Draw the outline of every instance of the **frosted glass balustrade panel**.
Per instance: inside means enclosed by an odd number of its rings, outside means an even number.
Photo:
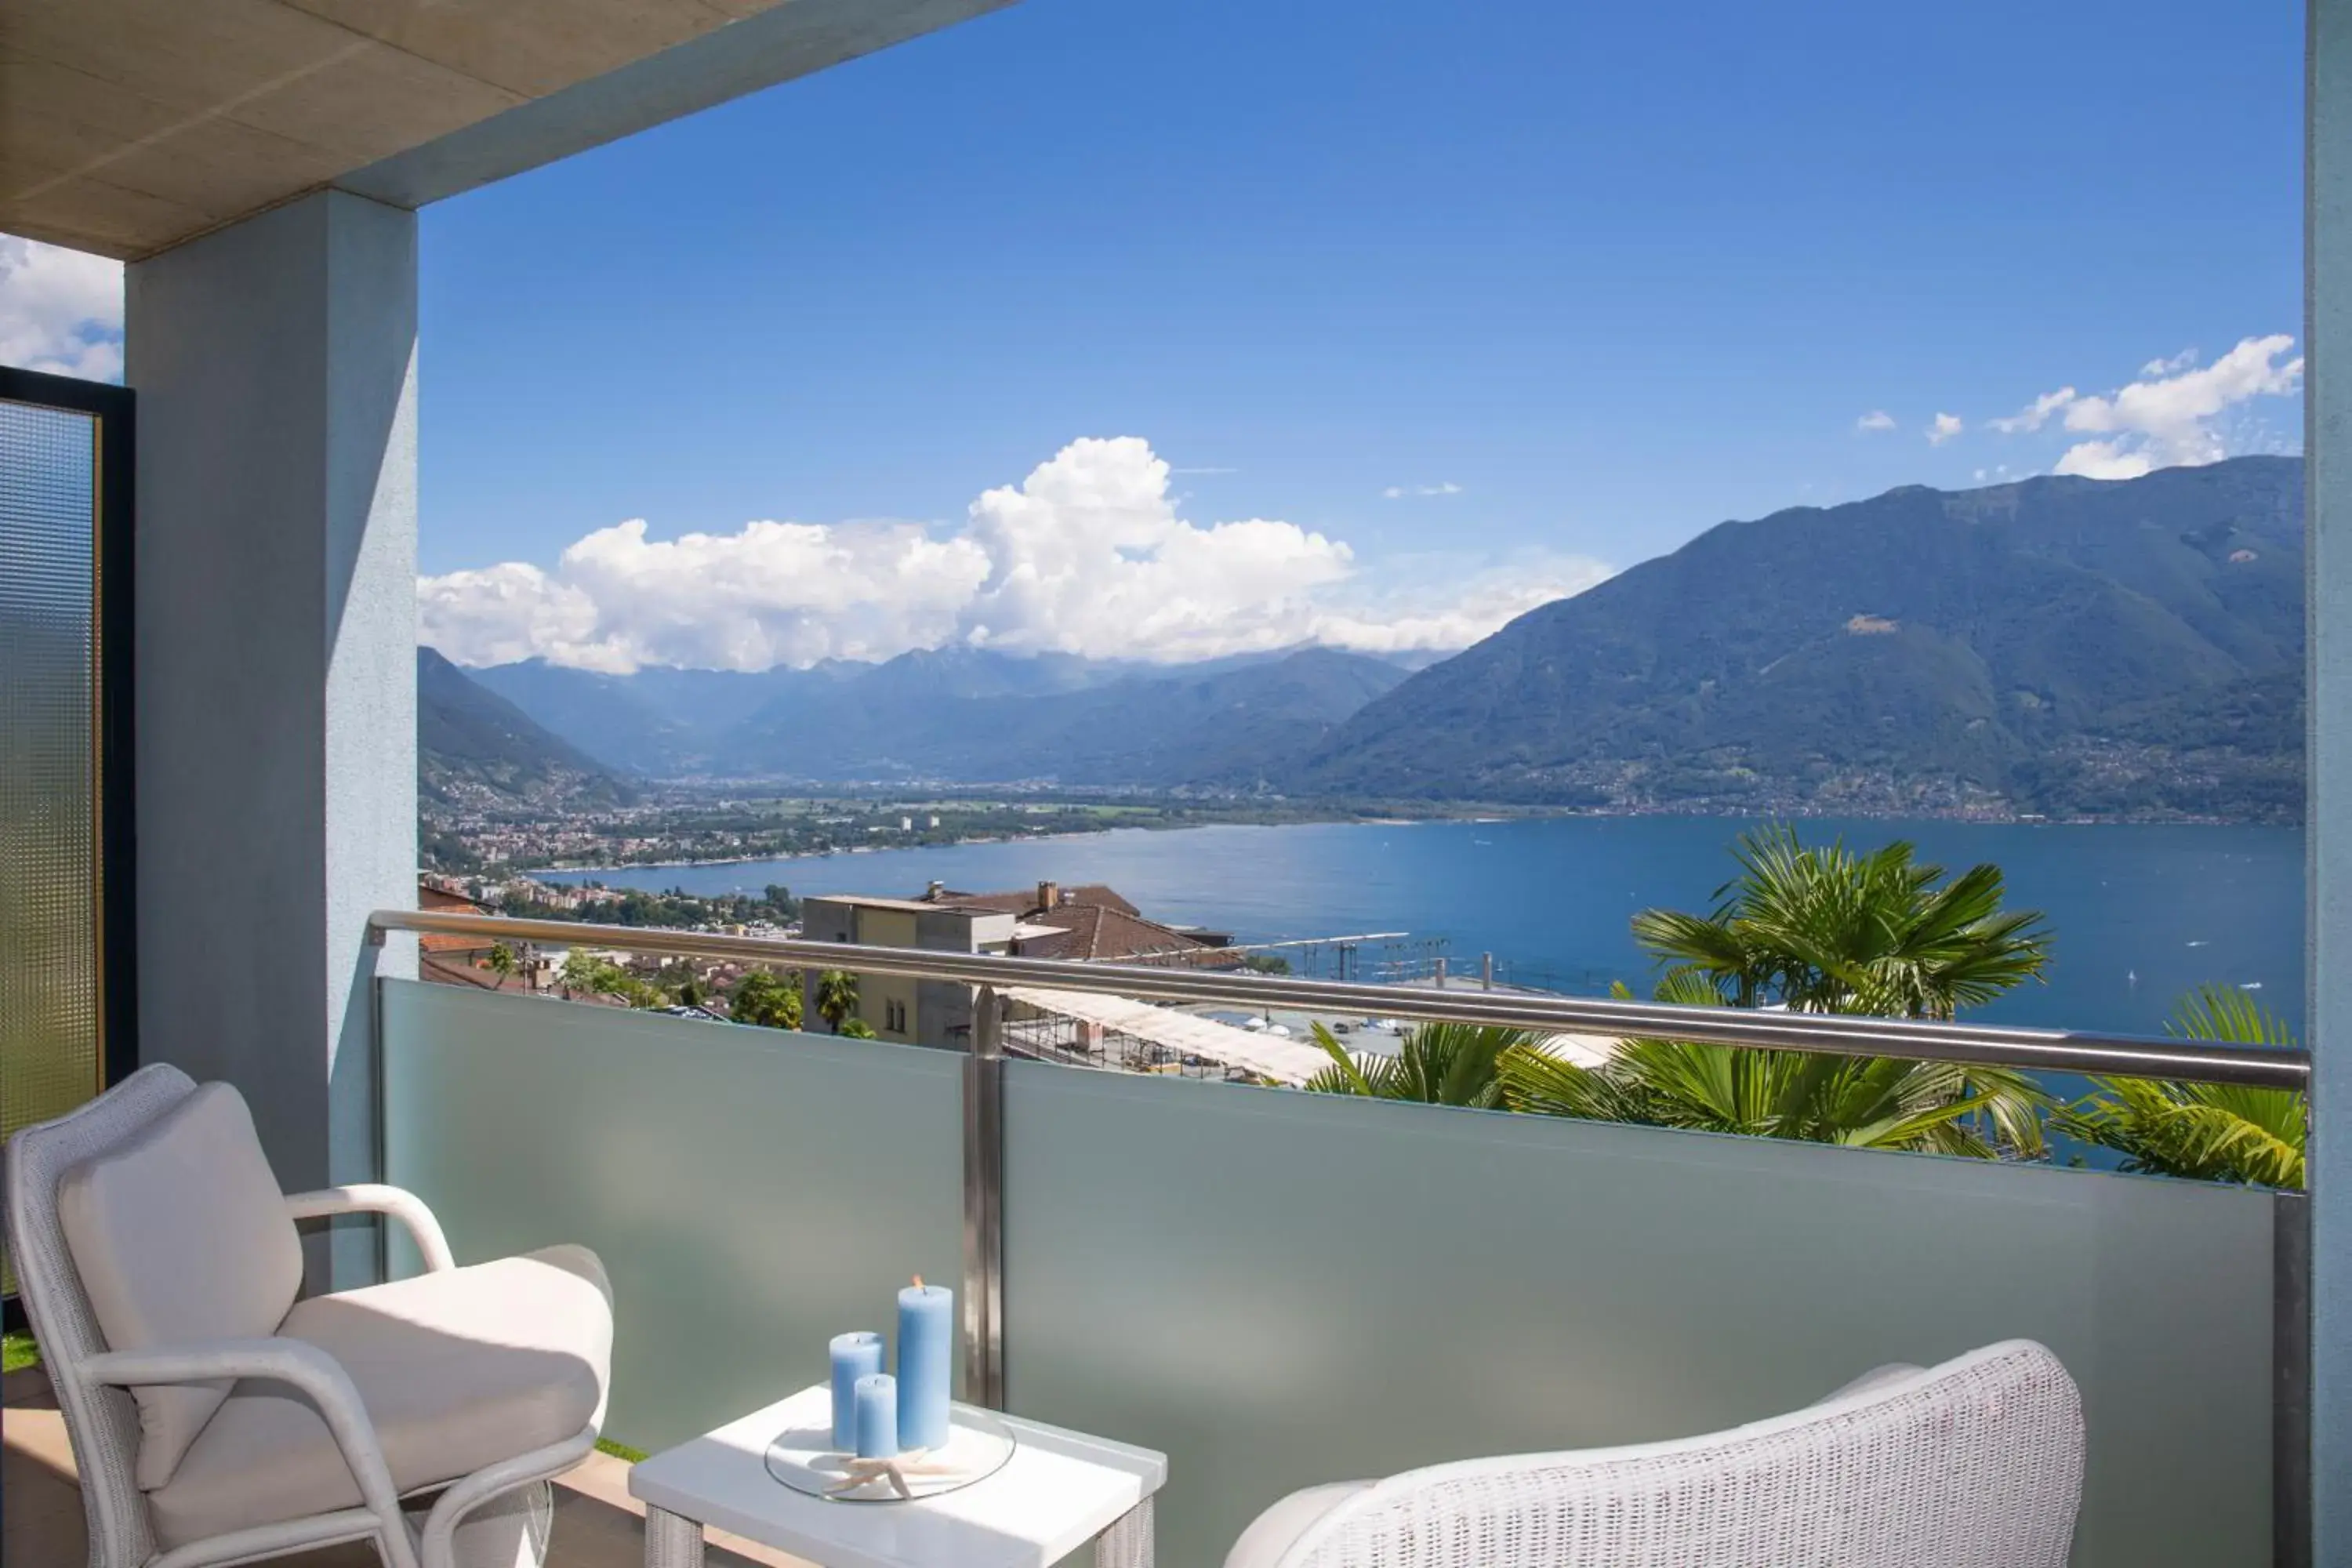
[[[2089,1477],[2076,1561],[2083,1568],[2167,1568],[2269,1562],[2272,1199],[2258,1193],[2042,1167],[2014,1167],[1116,1075],[1016,1061],[1007,1067],[1006,1369],[1014,1412],[1167,1450],[1159,1561],[1171,1568],[1211,1568],[1261,1508],[1297,1488],[1468,1457],[1646,1441],[1706,1433],[1805,1405],[1877,1364],[1934,1362],[2003,1338],[2035,1338],[2053,1347],[2083,1387],[2089,1426]]]
[[[915,1272],[952,1284],[961,1275],[962,1058],[950,1052],[770,1030],[422,983],[383,982],[386,1179],[421,1193],[441,1219],[461,1264],[565,1241],[594,1247],[611,1273],[618,1335],[608,1436],[644,1450],[672,1445],[828,1375],[827,1338],[848,1329],[893,1330],[896,1290]]]

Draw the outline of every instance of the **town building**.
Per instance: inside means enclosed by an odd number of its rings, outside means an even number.
[[[935,882],[916,900],[839,893],[803,899],[801,934],[809,941],[1092,962],[1181,963],[1226,968],[1243,962],[1226,936],[1169,925],[1145,917],[1136,905],[1106,885],[1040,882],[1033,888],[998,892],[961,892]],[[961,1047],[968,1039],[971,1019],[971,990],[961,984],[863,974],[856,1014],[881,1038],[941,1047]],[[803,973],[805,1016],[815,1020],[821,971]]]

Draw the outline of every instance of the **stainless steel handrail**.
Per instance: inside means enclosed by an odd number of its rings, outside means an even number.
[[[789,967],[837,969],[998,987],[1030,986],[1150,999],[1507,1026],[1549,1032],[1668,1037],[1755,1048],[1793,1048],[1845,1055],[1894,1057],[1978,1066],[2304,1089],[2312,1071],[2307,1051],[2118,1035],[1745,1009],[1696,1007],[1643,1002],[1318,981],[1182,968],[1023,958],[435,911],[378,910],[369,918],[374,929],[575,946],[594,945],[649,954],[737,960]]]

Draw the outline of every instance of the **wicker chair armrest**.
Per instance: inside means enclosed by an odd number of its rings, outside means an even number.
[[[325,1351],[304,1342],[280,1337],[220,1340],[143,1350],[110,1351],[83,1360],[80,1373],[93,1382],[124,1386],[182,1384],[227,1378],[273,1380],[293,1386],[310,1398],[326,1422],[368,1510],[382,1521],[385,1545],[396,1568],[415,1568],[413,1543],[382,1448],[362,1398],[345,1369]]]
[[[400,1187],[379,1184],[356,1184],[289,1194],[285,1198],[290,1216],[297,1220],[354,1213],[381,1213],[401,1221],[412,1236],[428,1273],[454,1268],[454,1258],[437,1219],[420,1197]]]

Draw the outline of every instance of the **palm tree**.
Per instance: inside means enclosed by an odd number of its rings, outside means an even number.
[[[768,971],[753,970],[741,976],[730,996],[730,1016],[740,1023],[797,1031],[803,1025],[803,994],[796,975],[788,980]]]
[[[1395,1057],[1352,1053],[1320,1022],[1312,1025],[1313,1038],[1333,1060],[1303,1085],[1311,1091],[1487,1109],[1500,1108],[1503,1100],[1498,1065],[1507,1055],[1530,1045],[1535,1037],[1524,1029],[1456,1023],[1428,1023],[1405,1034]]]
[[[2010,1070],[1892,1058],[1731,1047],[1665,1038],[1638,1037],[1621,1041],[1606,1064],[1590,1068],[1534,1046],[1508,1053],[1498,1065],[1504,1104],[1523,1111],[1789,1140],[1991,1158],[2006,1152],[2032,1157],[2044,1151],[2041,1112],[2048,1099],[2027,1076]],[[1671,973],[1658,987],[1658,1000],[1697,1005],[1725,1005],[1707,977]]]
[[[845,1023],[857,1011],[859,999],[857,976],[851,973],[827,969],[819,975],[815,999],[817,1011],[835,1033],[843,1033]]]
[[[1741,874],[1717,890],[1715,910],[1705,915],[1652,909],[1633,917],[1633,933],[1664,970],[1655,994],[1669,1003],[1945,1019],[2042,974],[2050,941],[2038,911],[2003,911],[2004,879],[1999,867],[1982,863],[1947,881],[1943,867],[1917,862],[1912,845],[1899,840],[1868,854],[1804,846],[1790,826],[1741,835],[1733,849]],[[1664,1038],[1624,1040],[1606,1065],[1591,1069],[1539,1051],[1516,1053],[1501,1066],[1505,1102],[1518,1110],[1779,1138],[1979,1156],[2042,1154],[2047,1096],[2023,1073],[1894,1058],[1736,1047]]]
[[[1999,867],[1981,863],[1946,883],[1944,868],[1915,861],[1913,845],[1898,840],[1865,856],[1848,851],[1841,838],[1825,848],[1806,848],[1790,827],[1778,826],[1738,837],[1734,851],[1742,874],[1716,891],[1717,908],[1706,916],[1655,909],[1633,916],[1633,933],[1676,982],[1698,978],[1725,1004],[1742,1006],[1779,1005],[1793,1010],[1948,1019],[1962,1006],[1982,1004],[2042,973],[2048,961],[2049,938],[2039,911],[2002,911],[2003,878]]]
[[[2123,1153],[2123,1170],[2299,1190],[2305,1182],[2307,1102],[2297,1089],[2103,1078],[2093,1078],[2094,1092],[2055,1113],[2052,1124],[2063,1134]],[[2291,1047],[2298,1042],[2284,1023],[2236,989],[2209,984],[2181,999],[2168,1024],[2168,1032],[2184,1038]]]

